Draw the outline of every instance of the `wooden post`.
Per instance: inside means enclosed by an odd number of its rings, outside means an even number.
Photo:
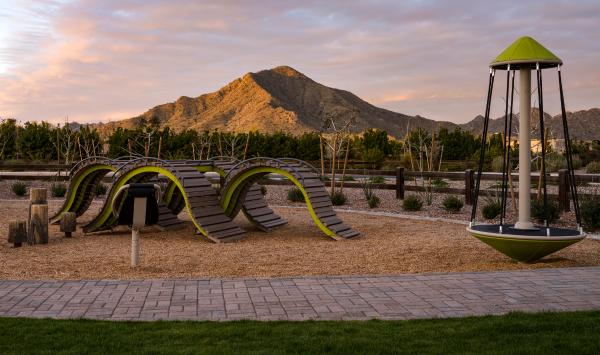
[[[162,134],[159,138],[159,142],[157,154],[157,158],[160,159],[161,154],[162,140]]]
[[[31,205],[38,204],[47,204],[47,190],[44,188],[30,188],[30,203]]]
[[[66,212],[61,216],[60,225],[60,231],[65,233],[65,237],[67,238],[71,238],[72,236],[72,232],[76,232],[76,213],[72,212]]]
[[[29,235],[34,244],[48,244],[48,205],[39,204],[31,205],[31,217],[29,223]]]
[[[566,211],[570,211],[570,203],[568,191],[569,191],[568,185],[569,181],[568,176],[568,169],[562,169],[558,171],[558,192],[559,206],[561,210]]]
[[[474,184],[474,172],[472,169],[469,169],[465,170],[465,203],[469,205],[472,205],[473,201],[473,196],[474,190],[473,192]]]
[[[402,167],[396,167],[396,198],[399,199],[404,199],[404,193],[405,189],[404,184],[404,168]]]
[[[13,244],[15,248],[22,246],[22,243],[27,241],[27,221],[15,220],[9,221],[8,238],[8,242]]]
[[[48,241],[48,215],[47,194],[47,190],[43,188],[30,188],[30,201],[28,219],[28,232],[27,237],[28,244],[46,244]],[[37,214],[34,217],[34,207]],[[34,227],[34,221],[36,225]]]

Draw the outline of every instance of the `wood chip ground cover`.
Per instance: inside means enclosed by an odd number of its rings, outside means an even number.
[[[130,234],[126,228],[117,231],[83,236],[79,230],[69,239],[64,238],[56,226],[51,226],[50,244],[12,248],[5,240],[9,219],[27,218],[27,201],[0,200],[0,234],[3,240],[0,244],[0,279],[125,279],[211,277],[255,277],[319,275],[383,274],[520,269],[600,265],[600,240],[586,240],[548,257],[535,264],[516,263],[466,234],[463,224],[423,221],[340,212],[340,217],[362,233],[364,237],[347,241],[335,241],[325,236],[313,223],[306,209],[279,208],[275,210],[290,222],[272,233],[263,233],[254,228],[240,216],[235,221],[249,231],[244,239],[235,243],[215,244],[195,234],[190,222],[180,231],[165,232],[150,228],[144,231],[141,238],[141,267],[134,269],[129,268]],[[101,201],[95,201],[90,211],[80,218],[80,222],[88,221],[101,206]],[[50,211],[57,210],[60,200],[50,200]],[[183,213],[181,219],[188,219]]]

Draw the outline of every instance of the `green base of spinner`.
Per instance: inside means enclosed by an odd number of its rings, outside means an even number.
[[[550,228],[550,236],[546,236],[546,227],[540,227],[535,231],[529,231],[517,230],[508,225],[503,225],[503,233],[499,233],[499,225],[475,225],[467,228],[467,231],[476,238],[509,257],[520,262],[534,262],[546,256],[578,242],[585,238],[585,233],[576,230],[556,228]]]

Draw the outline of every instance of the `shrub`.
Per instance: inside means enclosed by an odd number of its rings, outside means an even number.
[[[377,196],[374,195],[370,197],[372,198],[367,199],[369,200],[367,201],[370,208],[375,208],[379,207],[380,203],[380,198]]]
[[[553,152],[546,155],[546,171],[547,173],[556,172],[561,169],[566,169],[567,167],[567,161],[565,157],[561,154],[554,152]]]
[[[489,194],[490,195],[485,196],[483,202],[482,215],[485,219],[492,220],[499,216],[502,211],[501,195],[500,190],[502,183],[495,183],[498,185],[494,186],[494,191]]]
[[[267,189],[265,185],[260,185],[261,194],[263,195],[263,196],[267,194]]]
[[[586,173],[595,174],[596,174],[600,173],[600,161],[592,161],[594,162],[590,162],[586,167]]]
[[[370,178],[369,177],[370,182],[374,184],[381,184],[385,183],[386,179],[382,176],[374,176]]]
[[[482,215],[485,219],[490,220],[492,220],[499,216],[502,211],[502,206],[500,202],[498,201],[490,201],[486,203],[485,203],[482,209]]]
[[[361,180],[361,186],[366,200],[370,208],[374,208],[378,207],[380,203],[380,198],[375,195],[373,187],[374,184],[371,178],[367,179],[367,178]]]
[[[464,205],[463,201],[458,197],[453,195],[451,195],[446,197],[443,201],[443,205],[445,210],[449,212],[455,213],[460,211]]]
[[[534,219],[541,223],[546,219],[544,211],[544,206],[543,199],[535,199],[531,201],[531,214]],[[548,199],[547,210],[547,222],[551,223],[560,218],[560,210],[559,205],[557,201],[552,199]]]
[[[349,175],[344,175],[342,179],[344,181],[355,181],[354,177]]]
[[[304,196],[302,192],[299,188],[295,187],[293,187],[288,191],[288,195],[287,197],[289,201],[296,202],[304,202],[305,200]]]
[[[446,187],[450,184],[444,180],[438,177],[437,177],[433,179],[432,180],[431,182],[432,186],[442,188]]]
[[[402,206],[404,210],[409,211],[418,211],[422,209],[423,203],[422,199],[418,196],[414,195],[411,195],[406,197],[403,201],[403,205]]]
[[[582,201],[580,206],[580,210],[583,226],[588,230],[595,230],[600,229],[600,200],[596,198],[587,198]]]
[[[61,182],[56,182],[58,183],[53,183],[51,186],[51,193],[53,197],[64,197],[66,193],[67,189],[67,185]]]
[[[365,161],[374,163],[375,167],[379,167],[381,164],[385,159],[385,154],[380,149],[375,147],[375,148],[366,149],[361,152],[361,158]]]
[[[105,195],[107,191],[107,186],[101,183],[97,185],[95,191],[96,196],[103,196]]]
[[[503,164],[503,156],[501,155],[493,158],[491,164],[491,170],[494,172],[502,172]]]
[[[27,186],[25,183],[21,182],[16,182],[11,185],[11,189],[14,194],[18,196],[23,196],[26,194],[27,190]]]
[[[336,206],[344,205],[346,202],[346,197],[342,192],[338,191],[335,191],[330,197],[333,205]]]

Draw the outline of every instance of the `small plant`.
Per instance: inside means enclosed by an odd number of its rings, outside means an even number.
[[[595,161],[588,163],[586,167],[586,173],[595,174],[596,174],[600,173],[600,161]]]
[[[435,187],[440,188],[444,188],[449,186],[448,182],[438,177],[434,177],[436,178],[432,179],[431,184]]]
[[[382,176],[374,176],[369,179],[371,183],[376,184],[382,184],[386,182],[386,179]]]
[[[302,192],[299,188],[295,187],[292,187],[289,191],[288,189],[288,193],[287,197],[289,201],[296,202],[304,202],[305,200],[304,196]]]
[[[263,196],[267,194],[267,189],[265,185],[260,185],[261,194],[263,195]]]
[[[491,200],[493,201],[486,202],[483,207],[482,210],[482,215],[485,219],[489,220],[493,220],[499,216],[501,214],[502,210],[502,206],[500,202],[499,201],[495,201]]]
[[[105,195],[107,191],[107,186],[101,183],[97,185],[95,191],[96,196],[103,196]]]
[[[343,175],[342,181],[355,181],[355,178],[353,176],[349,175],[345,175],[344,177]]]
[[[596,230],[600,229],[600,200],[596,198],[587,198],[582,201],[580,207],[581,217],[582,219],[583,225],[588,231]]]
[[[64,197],[66,193],[67,189],[67,185],[61,182],[56,182],[51,185],[51,193],[53,197]]]
[[[493,220],[501,214],[502,210],[501,195],[500,191],[501,183],[497,182],[495,186],[491,187],[495,189],[489,195],[485,196],[483,202],[482,215],[485,219],[489,220]]]
[[[23,196],[26,194],[27,190],[27,186],[25,183],[21,182],[16,182],[11,185],[11,189],[14,194],[18,196]]]
[[[531,214],[534,219],[541,223],[547,218],[547,222],[551,223],[559,219],[560,215],[560,210],[559,205],[557,201],[552,199],[548,199],[547,208],[545,213],[544,208],[544,204],[543,199],[535,199],[531,201]]]
[[[361,179],[361,186],[366,200],[370,208],[374,208],[378,207],[380,203],[380,198],[375,195],[373,186],[374,184],[371,179],[370,179],[364,178],[366,179]]]
[[[418,211],[422,209],[423,203],[422,199],[418,196],[414,195],[410,195],[405,198],[402,205],[403,209],[407,211]]]
[[[375,208],[379,207],[380,203],[380,199],[378,196],[375,195],[371,196],[367,201],[370,208]]]
[[[445,210],[449,212],[455,213],[460,211],[464,205],[463,201],[458,197],[453,195],[450,195],[443,200],[443,205]]]
[[[340,206],[345,204],[346,202],[346,197],[342,192],[338,191],[336,191],[330,196],[332,204],[335,206]]]

